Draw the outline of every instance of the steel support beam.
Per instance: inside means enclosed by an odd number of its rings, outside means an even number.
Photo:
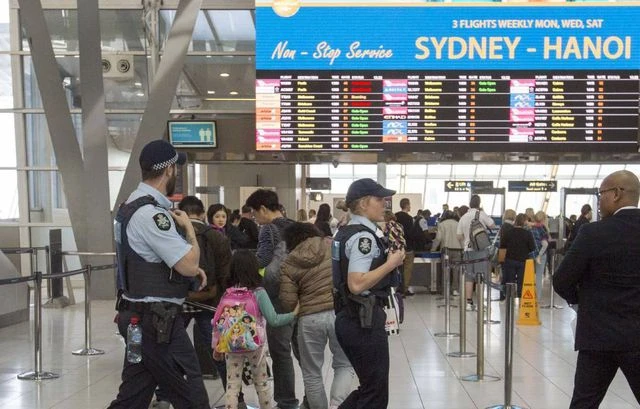
[[[98,0],[83,0],[78,2],[78,31],[80,58],[80,85],[81,93],[84,165],[85,182],[82,188],[85,196],[84,203],[87,218],[85,223],[86,227],[85,237],[76,237],[79,251],[87,252],[113,252],[112,219],[109,192],[108,159],[108,150],[107,145],[108,129],[105,111],[105,102],[103,80],[101,65],[101,36]],[[96,299],[111,299],[115,293],[114,274],[96,274],[91,279],[91,298]],[[81,265],[113,264],[113,257],[97,258],[82,257]]]
[[[166,124],[179,79],[191,39],[202,0],[181,0],[165,46],[165,50],[152,83],[147,104],[131,154],[122,184],[116,202],[116,206],[127,198],[130,192],[134,190],[140,180],[139,155],[145,144],[153,140],[162,138],[165,134]]]

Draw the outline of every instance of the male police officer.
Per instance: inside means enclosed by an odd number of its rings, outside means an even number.
[[[386,316],[382,307],[390,293],[392,282],[390,275],[403,263],[404,249],[387,253],[386,246],[382,240],[382,232],[375,224],[384,220],[385,197],[393,195],[395,191],[387,189],[369,178],[358,180],[352,183],[347,192],[346,203],[352,215],[349,224],[340,229],[334,238],[332,250],[334,293],[336,316],[335,328],[338,341],[351,363],[359,379],[360,387],[351,393],[338,408],[343,409],[385,409],[388,404],[389,349],[387,335],[385,331]]]
[[[209,409],[209,403],[195,351],[188,337],[180,311],[192,281],[185,277],[199,277],[201,289],[206,285],[206,275],[199,267],[199,249],[193,226],[185,212],[168,210],[171,204],[167,197],[175,191],[176,165],[184,164],[187,157],[183,154],[178,154],[167,141],[157,140],[149,143],[142,150],[139,160],[142,172],[142,181],[118,212],[115,227],[118,261],[118,286],[120,295],[118,303],[118,325],[121,335],[126,339],[128,326],[133,315],[139,317],[142,330],[142,361],[138,363],[127,362],[126,353],[122,376],[122,383],[117,397],[108,408],[117,409],[147,409],[157,385],[162,386],[175,409]],[[172,220],[185,231],[186,240],[179,235]]]

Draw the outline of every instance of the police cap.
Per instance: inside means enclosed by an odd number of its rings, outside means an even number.
[[[347,205],[358,199],[368,196],[383,197],[388,197],[394,195],[396,191],[384,188],[384,187],[368,177],[354,181],[349,188],[346,197],[346,201]]]
[[[142,170],[160,170],[168,167],[174,164],[183,165],[186,161],[186,153],[178,153],[172,145],[166,141],[162,140],[154,140],[145,145],[141,152],[139,159],[140,166]]]

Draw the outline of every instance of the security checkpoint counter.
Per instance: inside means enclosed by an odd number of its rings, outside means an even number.
[[[441,256],[441,252],[415,252],[414,268],[410,285],[413,286],[421,286],[428,287],[431,293],[442,292],[442,279]]]

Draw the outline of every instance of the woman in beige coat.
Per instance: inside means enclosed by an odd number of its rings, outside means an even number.
[[[332,290],[333,286],[332,276],[331,239],[322,237],[314,225],[307,223],[295,223],[285,230],[284,237],[289,253],[281,267],[280,301],[286,310],[292,310],[300,303],[297,330],[297,338],[304,384],[306,401],[301,405],[301,409],[319,409],[336,408],[351,392],[354,372],[336,337]],[[328,343],[333,356],[332,366],[334,373],[329,402],[325,391],[322,373],[325,347]]]

